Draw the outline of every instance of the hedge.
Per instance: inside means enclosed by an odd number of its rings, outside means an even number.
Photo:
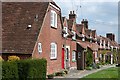
[[[20,79],[18,80],[27,80],[31,79],[36,80],[46,80],[46,71],[47,61],[44,59],[29,59],[25,60],[14,61],[8,62],[3,62],[2,68],[3,66],[2,72],[3,70],[2,74],[3,72],[2,76],[3,80],[7,78],[7,80],[9,79],[10,80],[14,80],[12,79],[16,80]]]
[[[5,79],[10,80],[17,80],[19,76],[18,77],[18,72],[17,63],[15,61],[11,62],[9,62],[3,61],[2,66],[2,80],[7,80]]]
[[[22,60],[18,61],[18,68],[19,74],[18,72],[20,80],[32,79],[41,80],[45,80],[46,78],[46,63],[47,63],[45,59],[40,59],[42,60],[38,59],[33,59],[35,60]]]

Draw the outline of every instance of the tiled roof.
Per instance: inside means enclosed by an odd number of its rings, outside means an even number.
[[[49,2],[3,2],[2,5],[2,52],[5,53],[17,53],[32,54],[33,49],[34,47],[39,33],[43,22],[43,20],[45,16],[47,8],[48,8]],[[28,25],[31,25],[32,27],[28,29]]]
[[[81,34],[78,32],[75,33],[80,37],[83,37],[82,34]]]
[[[89,45],[85,42],[79,41],[79,43],[78,43],[82,48],[86,49],[88,46]]]
[[[98,50],[99,46],[97,43],[92,43],[88,42],[89,46],[88,46],[91,50],[96,51]]]
[[[68,28],[68,32],[69,36],[73,36],[74,35]]]
[[[73,24],[73,20],[72,19],[68,19],[67,21],[68,25],[68,29],[72,29]]]
[[[76,24],[76,30],[80,33],[82,33],[83,25],[84,24]]]
[[[96,36],[96,30],[92,30],[92,37],[95,38]]]

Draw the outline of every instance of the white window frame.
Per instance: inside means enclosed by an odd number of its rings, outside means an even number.
[[[40,43],[38,43],[38,52],[41,53],[42,53],[42,44]]]
[[[64,27],[63,31],[64,30],[66,33],[62,35],[65,37],[69,36],[68,35],[68,27]]]
[[[51,27],[56,28],[57,28],[57,13],[53,10],[51,10],[51,16],[50,14],[51,18],[51,22],[49,23],[51,23]]]
[[[102,40],[100,38],[100,48],[102,48]]]
[[[51,49],[50,54],[50,59],[57,59],[57,44],[52,42],[50,45],[50,51]]]
[[[104,49],[106,45],[105,40],[104,39],[103,43]]]
[[[75,40],[76,40],[76,32],[74,31],[72,31],[73,34],[72,39]]]
[[[73,49],[72,54],[72,61],[76,61],[76,53]]]
[[[85,36],[86,35],[82,34],[83,38],[82,37],[82,41],[85,41]]]

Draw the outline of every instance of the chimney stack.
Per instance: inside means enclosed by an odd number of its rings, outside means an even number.
[[[88,23],[87,19],[83,19],[81,23],[84,24],[85,28],[89,29],[88,28]]]
[[[75,22],[76,20],[76,15],[74,11],[70,11],[69,18],[70,19],[74,20]]]
[[[115,35],[112,33],[107,33],[106,36],[108,38],[112,41],[115,41]]]

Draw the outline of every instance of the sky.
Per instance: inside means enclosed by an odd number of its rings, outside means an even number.
[[[106,36],[106,33],[113,33],[115,34],[115,38],[118,43],[118,4],[119,0],[98,0],[100,1],[92,0],[54,0],[59,7],[60,7],[62,12],[62,16],[64,16],[68,18],[69,12],[72,10],[74,10],[77,15],[77,23],[79,23],[83,20],[81,19],[87,19],[88,21],[89,28],[94,30],[95,28],[97,32],[97,36],[98,35]]]

